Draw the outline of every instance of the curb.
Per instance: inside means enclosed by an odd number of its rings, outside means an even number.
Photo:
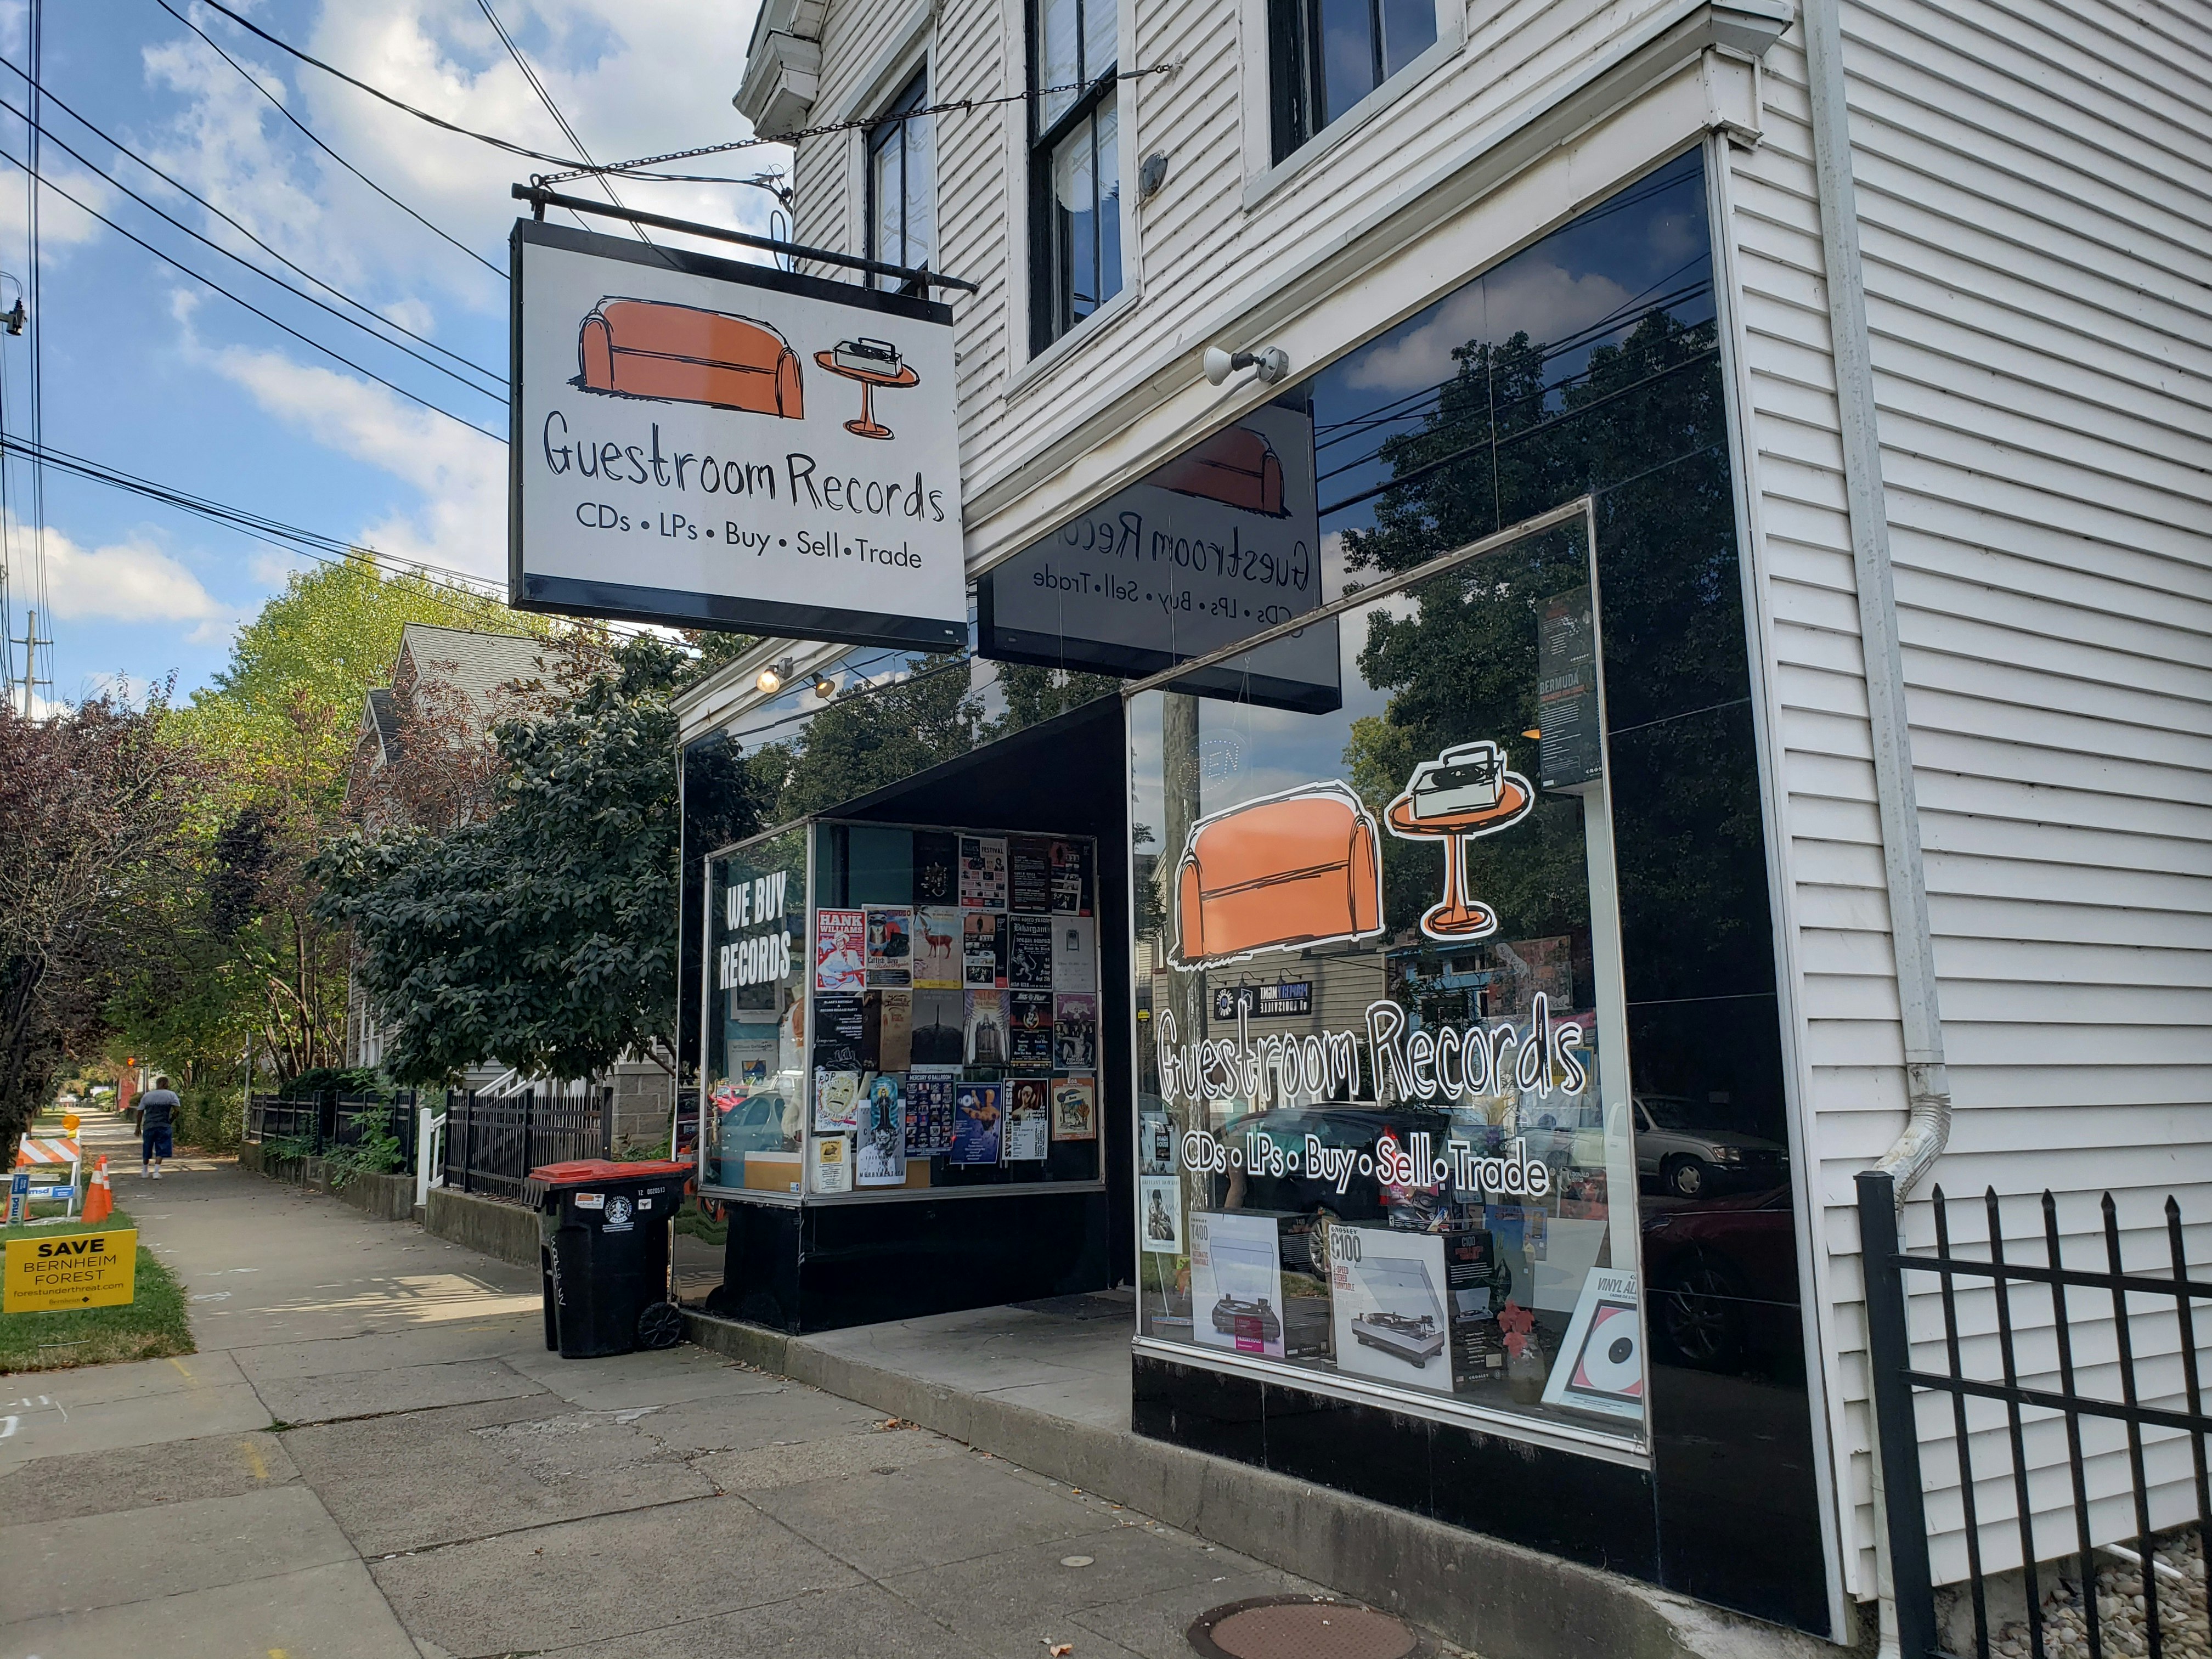
[[[1809,1636],[1729,1614],[1643,1583],[1256,1468],[1120,1431],[1081,1424],[994,1399],[952,1390],[823,1350],[774,1330],[687,1311],[688,1335],[698,1346],[895,1415],[1414,1621],[1494,1659],[1831,1659],[1839,1650]]]

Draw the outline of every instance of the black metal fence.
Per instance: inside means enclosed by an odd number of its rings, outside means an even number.
[[[418,1121],[416,1091],[401,1089],[389,1099],[323,1091],[304,1100],[256,1093],[248,1097],[243,1137],[249,1144],[280,1140],[296,1142],[307,1155],[319,1157],[334,1149],[359,1147],[364,1141],[388,1135],[399,1142],[399,1170],[411,1170],[416,1164]]]
[[[1935,1253],[1906,1255],[1899,1245],[1893,1184],[1888,1176],[1868,1171],[1856,1177],[1872,1375],[1900,1647],[1912,1658],[1949,1652],[1932,1582],[1929,1531],[1914,1403],[1917,1394],[1947,1396],[1967,1573],[1958,1592],[1972,1620],[1951,1619],[1952,1646],[1986,1659],[1993,1653],[2073,1656],[2199,1654],[2212,1644],[2203,1551],[2212,1534],[2212,1496],[2197,1302],[2212,1300],[2212,1282],[2191,1277],[2178,1201],[2165,1202],[2167,1272],[2124,1272],[2121,1228],[2111,1194],[2102,1200],[2104,1262],[2100,1270],[2064,1264],[2056,1200],[2044,1193],[2041,1262],[2008,1260],[1996,1191],[1985,1192],[1984,1255],[1956,1254],[1943,1190],[1934,1189]],[[2070,1475],[2071,1549],[2039,1561],[2029,1478],[2052,1460],[2029,1461],[2028,1437],[2062,1419]],[[2131,1514],[2128,1544],[2096,1535],[2084,1449],[2084,1424],[2117,1425],[2124,1437]],[[1915,1366],[1906,1316],[1906,1274],[1932,1277],[1942,1306],[1943,1369],[1926,1371]],[[2137,1346],[2154,1331],[2156,1347],[2178,1336],[2181,1407],[2147,1403]],[[2194,1478],[2195,1542],[2160,1536],[2151,1515],[2154,1488],[2183,1473]],[[1961,1329],[1960,1291],[1986,1286],[1994,1306],[1996,1375],[1975,1375],[1961,1348],[1989,1333]],[[2005,1512],[1985,1516],[1975,1489],[1978,1480],[2010,1485]],[[2087,1391],[2080,1373],[2110,1364],[2117,1370],[2118,1397]],[[2094,1343],[2076,1346],[2083,1313],[2069,1306],[2075,1291],[2094,1297]],[[1986,1569],[1985,1554],[2021,1560],[2016,1597],[2010,1580]],[[2045,1362],[2042,1316],[2047,1309],[2056,1372]],[[1985,1409],[1970,1422],[1970,1401],[2001,1405],[2001,1423]],[[1992,1468],[1987,1443],[1993,1425],[2002,1467]],[[2033,1328],[2035,1342],[2024,1366],[2022,1335]],[[2152,1398],[2172,1400],[2172,1389],[2154,1386]]]
[[[457,1190],[520,1200],[527,1172],[538,1165],[572,1159],[609,1156],[613,1121],[611,1086],[542,1085],[497,1097],[467,1090],[448,1091],[444,1147],[445,1184]]]

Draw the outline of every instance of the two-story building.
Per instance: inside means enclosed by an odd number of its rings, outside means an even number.
[[[1006,661],[1118,674],[1123,693],[865,799],[741,866],[790,873],[810,946],[790,994],[711,977],[727,871],[687,845],[687,1056],[709,1095],[703,1185],[732,1202],[732,1310],[793,1328],[900,1310],[805,1279],[805,1251],[1010,1249],[1046,1230],[1104,1232],[1052,1257],[1044,1286],[1130,1285],[1135,1428],[1850,1644],[1882,1592],[1854,1175],[1883,1161],[1909,1189],[1907,1240],[1929,1237],[1929,1190],[1998,1191],[2036,1237],[2044,1188],[2089,1251],[2101,1192],[2149,1256],[2179,1193],[2199,1260],[2212,1182],[2212,29],[2203,13],[2147,0],[763,0],[738,108],[796,143],[794,241],[971,279],[952,295],[966,562],[976,590],[975,685]],[[963,833],[1022,882],[1020,836],[1095,838],[1100,1155],[1035,1167],[1043,1191],[906,1206],[897,1224],[807,1210],[821,1102],[718,1145],[713,1099],[747,1067],[823,1072],[804,1027],[820,919],[923,908],[939,839]],[[774,640],[684,699],[686,751],[787,737],[815,705],[811,678],[882,675],[887,653]],[[2036,1431],[2033,1499],[2071,1549],[2064,1440]],[[2160,1525],[2196,1511],[2183,1466],[2153,1464]],[[2092,1497],[2126,1491],[2124,1449],[2085,1455]],[[990,1085],[969,1030],[944,1054],[955,1084]],[[1956,1520],[1933,1540],[1939,1577],[1964,1571]],[[1965,1290],[1969,1346],[1988,1341],[1988,1304]],[[1036,1206],[1002,1226],[963,1218],[991,1204]]]

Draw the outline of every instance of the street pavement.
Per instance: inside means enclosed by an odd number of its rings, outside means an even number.
[[[609,1656],[859,1655],[974,1659],[1188,1656],[1190,1620],[1222,1603],[1315,1587],[951,1440],[695,1348],[566,1362],[545,1350],[535,1274],[213,1160],[185,1160],[156,1185],[111,1150],[118,1200],[187,1287],[199,1352],[173,1360],[0,1377],[0,1415],[15,1419],[0,1455],[0,1659],[98,1659],[159,1651],[167,1659],[419,1659],[524,1652]]]

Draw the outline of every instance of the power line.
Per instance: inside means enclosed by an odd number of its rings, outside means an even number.
[[[160,259],[270,324],[286,334],[413,403],[504,445],[506,438],[407,390],[371,371],[330,347],[295,329],[139,237],[53,181],[34,177],[33,189],[42,185]],[[33,420],[36,436],[36,338],[33,335],[34,389]],[[24,164],[1,149],[0,160],[21,167]]]
[[[396,322],[329,283],[314,276],[266,242],[245,224],[170,173],[111,136],[47,88],[40,88],[42,98],[64,110],[64,113],[96,137],[227,223],[299,276],[344,301],[382,325],[404,335],[453,361],[502,383],[506,374],[474,362]],[[48,129],[45,133],[81,163],[107,176],[122,189],[166,218],[169,217],[161,208],[107,175]],[[235,259],[240,256],[180,224],[195,237]],[[5,67],[20,76],[22,72],[9,64]]]
[[[507,401],[506,392],[491,390],[372,328],[353,316],[287,283],[190,226],[99,167],[58,136],[40,129],[57,147],[172,226],[258,276],[374,339],[401,352],[470,390],[503,404]],[[290,269],[384,324],[441,352],[481,374],[495,377],[495,372],[473,362],[386,319],[342,291],[305,271],[227,214],[118,143],[117,151],[152,172],[225,221]],[[4,98],[0,98],[0,110],[28,119]],[[95,127],[69,112],[82,125],[110,143],[115,143]],[[58,98],[51,100],[67,110]]]
[[[495,11],[490,0],[477,0],[479,8],[526,81],[576,151],[588,165],[592,161],[590,153]],[[594,173],[595,181],[614,205],[619,208],[625,206],[605,173]],[[649,246],[653,246],[641,226],[632,221],[629,228],[641,241]]]
[[[411,217],[431,232],[505,281],[508,273],[373,180],[307,127],[251,72],[168,0],[155,2],[198,36],[264,98],[319,149],[376,194]]]
[[[33,91],[31,122],[26,144],[33,163],[27,170],[28,260],[27,307],[32,314],[30,343],[31,349],[30,416],[33,441],[43,442],[43,325],[40,182],[37,177],[40,141],[36,118],[39,107],[37,85],[42,75],[43,0],[32,0],[27,46]],[[44,468],[34,464],[33,472],[34,534],[32,567],[36,609],[51,619],[45,544],[46,513]],[[38,680],[33,659],[38,645],[36,627],[27,625],[24,670],[24,714],[31,715]],[[46,675],[52,690],[51,659]]]

